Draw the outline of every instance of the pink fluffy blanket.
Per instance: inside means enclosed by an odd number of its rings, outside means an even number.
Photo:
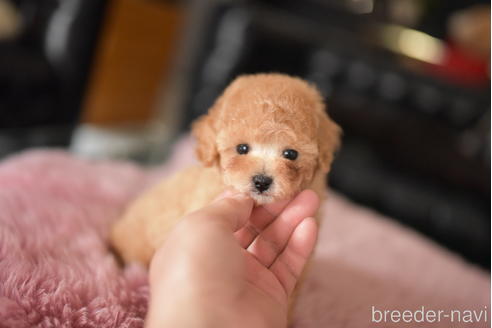
[[[130,200],[143,189],[163,176],[192,161],[190,140],[185,140],[179,143],[171,160],[163,168],[147,171],[127,163],[84,161],[59,151],[31,151],[12,157],[0,164],[0,327],[142,327],[148,296],[146,271],[135,264],[120,269],[108,248],[107,237],[108,229]],[[321,228],[319,243],[306,282],[303,286],[293,322],[293,327],[489,327],[490,283],[488,275],[418,234],[370,210],[356,205],[333,192],[328,199],[323,205],[326,218]],[[411,323],[393,320],[387,315],[383,318],[385,310],[409,311],[415,315]],[[439,321],[418,320],[421,311],[443,311]],[[486,311],[487,316],[469,323],[466,310]],[[453,320],[443,316],[455,311]]]

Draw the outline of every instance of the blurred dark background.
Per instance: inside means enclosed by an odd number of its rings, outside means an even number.
[[[187,130],[191,121],[205,112],[226,85],[238,74],[275,71],[300,76],[315,83],[326,97],[329,113],[344,129],[344,140],[330,176],[331,186],[355,201],[375,209],[412,227],[473,262],[489,269],[490,263],[490,6],[487,1],[386,0],[224,1],[94,0],[0,0],[0,157],[29,147],[50,146],[68,147],[73,152],[92,157],[124,157],[148,163],[162,162],[172,141]]]

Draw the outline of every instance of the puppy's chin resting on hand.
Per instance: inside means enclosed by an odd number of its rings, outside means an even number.
[[[126,262],[137,261],[148,264],[153,254],[179,219],[189,212],[199,209],[214,199],[226,188],[231,187],[250,196],[260,205],[291,197],[305,188],[313,189],[322,199],[324,195],[326,177],[340,140],[340,128],[327,116],[321,95],[314,87],[300,79],[280,74],[243,75],[232,82],[205,115],[193,124],[192,131],[197,141],[196,152],[201,165],[191,167],[180,172],[151,189],[135,201],[113,228],[111,238],[114,248]]]

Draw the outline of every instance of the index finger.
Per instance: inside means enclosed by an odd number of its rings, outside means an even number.
[[[244,226],[250,217],[255,202],[249,197],[240,193],[229,193],[224,195],[205,207],[190,214],[188,218],[202,220],[209,220],[225,224],[233,233]]]
[[[242,248],[247,248],[252,242],[259,234],[263,230],[282,212],[292,199],[287,199],[276,202],[259,206],[254,208],[252,212],[250,220],[243,227],[236,231],[235,236]]]

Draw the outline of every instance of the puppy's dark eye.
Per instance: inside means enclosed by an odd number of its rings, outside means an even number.
[[[249,151],[249,145],[247,144],[240,144],[236,146],[236,149],[237,153],[243,155],[243,154],[247,154]]]
[[[292,149],[287,149],[283,151],[282,156],[287,159],[291,160],[295,160],[298,156],[298,152],[296,150]]]

